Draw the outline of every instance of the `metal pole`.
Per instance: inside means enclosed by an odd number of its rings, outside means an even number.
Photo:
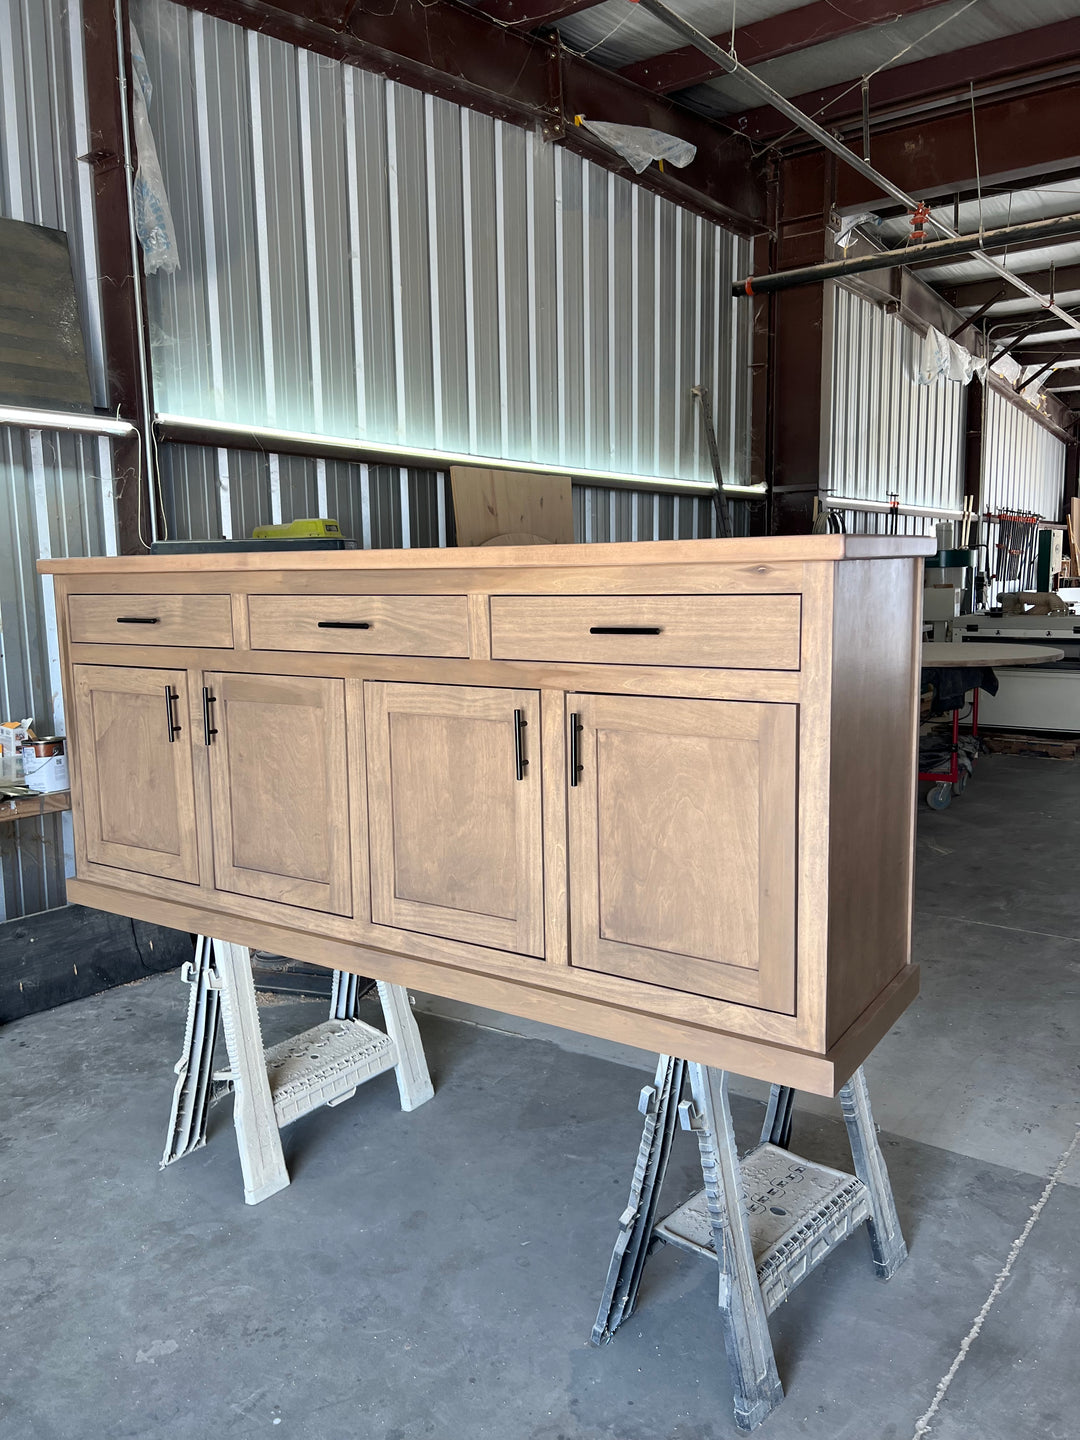
[[[1003,227],[990,231],[930,242],[758,276],[752,276],[731,286],[735,296],[763,294],[866,272],[903,266],[917,262],[944,260],[954,256],[980,252],[1032,241],[1048,241],[1080,233],[1080,213]],[[1041,325],[1047,322],[1040,316],[1036,324]]]
[[[816,122],[686,20],[671,10],[664,0],[635,0],[640,6],[683,36],[691,45],[716,63],[721,70],[736,77],[826,149],[840,158],[877,187],[909,209],[914,209],[918,201],[848,148],[846,144]],[[1037,300],[1072,328],[1080,331],[1080,320],[1047,299],[1020,277],[981,251],[971,251],[987,266],[1025,294]],[[957,230],[935,218],[934,223],[951,239],[961,238]]]

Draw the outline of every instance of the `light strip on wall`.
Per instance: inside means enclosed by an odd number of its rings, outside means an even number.
[[[127,421],[85,413],[31,409],[12,406],[0,406],[0,424],[30,429],[56,431],[68,431],[88,434],[126,437],[137,433],[134,425]]]
[[[235,447],[239,433],[273,454],[275,443],[302,446],[314,457],[331,456],[360,461],[445,470],[451,466],[476,466],[521,472],[563,475],[584,484],[612,485],[637,489],[710,494],[714,487],[708,482],[570,467],[564,465],[521,461],[496,457],[400,446],[375,441],[220,422],[160,413],[156,421],[173,443],[183,443],[183,431],[190,431],[196,444],[214,443],[215,435],[221,448]],[[765,495],[765,485],[724,485],[728,496],[752,498]]]

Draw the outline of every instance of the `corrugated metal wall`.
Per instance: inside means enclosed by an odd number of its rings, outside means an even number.
[[[424,547],[444,545],[453,540],[453,520],[448,477],[444,472],[338,461],[171,444],[159,448],[169,531],[174,536],[199,539],[249,535],[255,526],[318,513],[336,518],[347,535],[369,548]],[[583,543],[617,540],[700,538],[715,534],[715,518],[708,496],[666,494],[609,486],[573,486],[575,539]],[[735,534],[749,534],[754,501],[730,501]]]
[[[64,733],[64,723],[52,582],[35,574],[35,560],[55,556],[115,553],[111,442],[103,438],[0,427],[0,709],[5,719],[33,718],[40,733]],[[64,814],[0,824],[0,919],[13,918],[64,903],[64,868],[71,863],[71,816]]]
[[[112,445],[104,439],[0,427],[0,719],[33,717],[44,733],[63,726],[51,583],[36,575],[35,561],[42,557],[115,552]],[[105,396],[90,171],[76,156],[88,152],[81,10],[78,0],[0,0],[0,216],[66,231],[81,309],[93,398],[102,404]],[[0,918],[13,918],[64,902],[65,855],[70,858],[70,817],[53,816],[0,825]]]
[[[337,62],[160,0],[138,0],[133,11],[154,83],[151,114],[178,236],[180,271],[148,279],[157,403],[160,412],[602,471],[707,480],[708,459],[689,388],[700,381],[712,389],[729,479],[747,480],[748,311],[730,298],[729,283],[749,265],[747,243],[529,133]]]
[[[992,388],[987,387],[984,414],[982,469],[983,511],[993,514],[1004,508],[1035,513],[1045,519],[1061,521],[1064,492],[1065,443],[1050,432],[1034,415],[1025,411]],[[990,521],[983,524],[982,537],[987,546],[987,563],[992,573],[996,568],[997,525]],[[996,584],[989,598],[991,604],[998,597]]]
[[[922,337],[884,308],[839,285],[834,292],[830,443],[826,474],[829,493],[854,499],[886,501],[896,492],[901,504],[946,509],[963,509],[963,455],[966,391],[958,384],[917,385],[914,380],[915,351]],[[844,515],[849,530],[867,534],[885,530],[888,517],[847,510]],[[902,533],[932,533],[934,521],[918,517],[898,517]]]

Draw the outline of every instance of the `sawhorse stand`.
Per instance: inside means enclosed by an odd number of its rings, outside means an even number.
[[[395,1071],[402,1110],[414,1110],[434,1094],[408,994],[403,987],[377,982],[386,1028],[385,1033],[356,1018],[357,978],[344,972],[335,972],[329,1020],[264,1051],[248,948],[199,936],[193,961],[184,965],[181,976],[191,987],[183,1053],[176,1067],[177,1081],[162,1168],[205,1144],[210,1106],[222,1093],[234,1092],[234,1120],[247,1204],[256,1204],[290,1184],[279,1129],[322,1105],[335,1106],[352,1096],[359,1085],[391,1069]],[[228,1070],[213,1072],[213,1056],[219,1016],[222,1021],[229,1061]]]
[[[662,1055],[653,1085],[643,1088],[639,1103],[645,1122],[627,1208],[624,1212],[591,1342],[601,1344],[633,1313],[646,1259],[656,1243],[670,1243],[718,1263],[721,1324],[733,1384],[735,1420],[741,1430],[755,1429],[783,1399],[766,1318],[826,1255],[866,1221],[875,1271],[881,1279],[890,1279],[907,1255],[861,1067],[840,1091],[840,1100],[852,1150],[855,1176],[806,1161],[788,1151],[793,1090],[773,1085],[759,1145],[739,1161],[728,1098],[728,1073]],[[655,1218],[677,1122],[697,1135],[705,1188],[661,1221]],[[688,1077],[692,1099],[681,1098]]]

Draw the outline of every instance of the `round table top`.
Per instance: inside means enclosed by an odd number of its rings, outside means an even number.
[[[1024,643],[992,642],[983,643],[927,642],[921,645],[921,664],[923,668],[1007,667],[1053,663],[1064,658],[1064,650],[1050,646],[1037,646]]]

